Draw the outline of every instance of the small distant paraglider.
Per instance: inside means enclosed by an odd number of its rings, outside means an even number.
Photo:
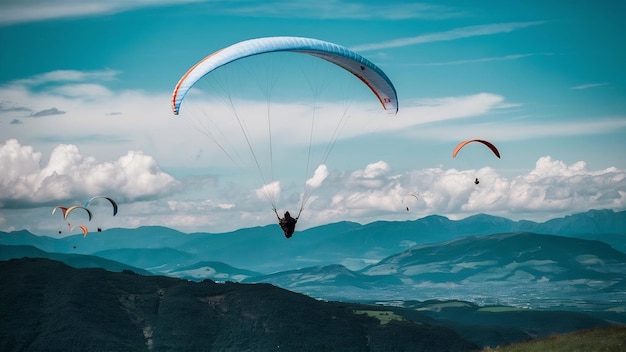
[[[55,213],[57,209],[60,209],[63,215],[63,218],[66,220],[68,216],[73,210],[78,209],[82,209],[87,212],[89,221],[91,221],[92,217],[92,214],[90,210],[84,207],[78,206],[65,207],[61,206],[57,206],[53,208],[52,213],[53,214]]]
[[[87,208],[92,201],[96,199],[105,199],[109,201],[111,203],[113,212],[113,216],[115,216],[117,214],[118,210],[118,206],[116,202],[111,198],[106,196],[94,196],[85,202],[83,206],[86,208]]]
[[[496,157],[500,159],[501,158],[500,153],[494,144],[486,140],[480,139],[469,139],[471,140],[466,140],[459,143],[454,149],[452,153],[452,157],[455,158],[461,149],[467,145],[467,144],[475,142],[481,143],[488,147],[495,155]],[[474,183],[477,186],[480,182],[478,178],[475,178]]]
[[[88,233],[88,228],[86,226],[82,225],[76,225],[78,226],[73,226],[70,230],[70,232],[74,231],[74,229],[78,228],[82,230],[84,235],[84,237],[86,237]]]
[[[403,198],[402,202],[405,206],[406,211],[409,212],[410,210],[409,206],[408,205],[409,201],[413,199],[414,198],[415,200],[419,200],[418,196],[415,194],[412,193],[407,195]],[[408,204],[405,204],[406,203]]]

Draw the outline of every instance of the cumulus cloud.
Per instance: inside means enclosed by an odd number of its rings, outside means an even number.
[[[0,206],[10,208],[31,207],[39,205],[48,205],[60,201],[77,200],[81,201],[95,194],[107,194],[119,200],[128,202],[161,197],[173,192],[179,184],[173,177],[161,171],[154,158],[139,151],[130,151],[125,155],[114,161],[98,162],[95,158],[82,155],[77,146],[68,144],[59,145],[52,152],[47,163],[43,160],[41,152],[36,152],[32,146],[23,146],[14,138],[0,146]]]
[[[570,164],[546,156],[540,158],[529,173],[508,179],[489,167],[473,170],[463,170],[436,168],[417,170],[405,173],[394,173],[390,166],[382,161],[368,165],[345,176],[326,204],[317,204],[319,212],[311,216],[313,221],[326,221],[352,220],[361,222],[378,220],[382,218],[401,219],[407,217],[403,199],[408,195],[419,193],[418,199],[412,199],[411,217],[438,214],[459,218],[478,213],[486,213],[519,219],[528,216],[532,219],[543,213],[544,218],[596,209],[626,209],[626,171],[612,167],[600,170],[591,170],[581,161]],[[481,181],[479,185],[473,183],[475,177]]]
[[[328,177],[329,173],[327,166],[322,164],[315,170],[313,177],[312,177],[306,181],[306,184],[310,187],[315,189],[316,188],[320,187],[320,186],[324,180]]]
[[[340,221],[353,221],[364,223],[380,220],[406,220],[437,214],[456,219],[480,213],[502,216],[516,220],[525,219],[538,221],[592,209],[626,210],[626,171],[613,167],[597,170],[590,169],[582,160],[571,164],[545,156],[538,159],[531,171],[508,179],[492,168],[461,170],[438,167],[401,172],[397,172],[385,161],[374,162],[351,172],[331,171],[316,190],[299,221],[300,229]],[[115,161],[103,162],[81,155],[74,145],[59,145],[51,154],[48,163],[42,162],[42,154],[12,139],[0,147],[0,199],[6,211],[27,211],[18,207],[46,205],[49,200],[84,199],[96,193],[107,193],[125,200],[124,212],[115,217],[121,227],[152,225],[168,226],[185,231],[225,231],[271,223],[275,220],[267,202],[274,202],[279,209],[294,206],[298,199],[281,200],[281,184],[275,181],[253,191],[231,181],[224,183],[215,178],[184,179],[194,185],[177,187],[180,183],[158,169],[154,159],[139,152],[131,152]],[[0,225],[5,229],[20,228],[15,216],[5,217]],[[171,191],[181,189],[188,189],[188,194]],[[320,176],[329,170],[317,168]],[[473,182],[476,177],[482,181],[477,186]],[[26,224],[32,217],[23,219]]]
[[[267,199],[273,201],[280,198],[281,192],[281,186],[279,181],[275,181],[265,185],[254,191],[258,199]]]

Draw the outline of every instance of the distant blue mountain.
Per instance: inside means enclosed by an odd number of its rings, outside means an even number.
[[[51,237],[34,235],[26,231],[0,233],[0,244],[12,244],[31,245],[49,252],[87,254],[95,254],[162,273],[171,270],[177,266],[184,266],[203,261],[223,262],[236,267],[263,273],[269,273],[308,267],[340,264],[352,270],[360,269],[418,244],[437,243],[467,236],[475,236],[514,232],[529,232],[599,240],[609,244],[619,250],[626,252],[626,211],[594,210],[543,222],[516,221],[484,214],[480,214],[460,220],[451,220],[442,216],[434,215],[411,221],[379,221],[363,225],[350,222],[340,222],[299,231],[289,240],[285,239],[277,224],[216,234],[206,233],[187,234],[164,227],[153,226],[134,229],[108,229],[101,232],[94,232],[85,237],[78,235],[55,239]]]
[[[102,268],[114,272],[120,272],[125,270],[132,271],[139,274],[146,275],[153,275],[150,271],[145,270],[118,262],[94,256],[75,254],[51,253],[43,251],[33,246],[21,245],[0,245],[0,261],[23,258],[45,258],[59,261],[75,268]]]
[[[334,223],[297,232],[290,240],[285,239],[277,224],[218,234],[204,233],[187,234],[164,227],[142,227],[135,229],[110,229],[84,237],[77,235],[58,239],[34,235],[26,231],[0,233],[0,244],[29,245],[50,253],[91,255],[161,274],[199,281],[206,279],[223,281],[269,282],[291,290],[326,299],[378,300],[425,299],[437,298],[532,307],[570,305],[574,302],[600,302],[615,301],[616,309],[622,309],[626,273],[626,211],[595,210],[544,222],[516,221],[481,213],[458,221],[435,215],[411,221],[380,221],[362,225],[350,222]]]
[[[404,300],[408,299],[425,300],[440,297],[474,302],[534,307],[558,307],[581,308],[590,302],[601,303],[602,309],[614,309],[625,312],[624,288],[626,284],[626,255],[603,242],[550,235],[527,233],[508,233],[491,235],[471,236],[440,243],[417,245],[358,271],[351,271],[343,267],[331,266],[313,267],[247,279],[243,282],[267,282],[315,297],[331,300],[357,299],[362,300]]]

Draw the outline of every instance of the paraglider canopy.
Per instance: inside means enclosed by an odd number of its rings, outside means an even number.
[[[407,212],[410,211],[409,205],[404,203],[409,203],[409,200],[413,200],[414,197],[415,201],[419,200],[418,196],[415,194],[412,193],[407,195],[402,199],[402,204],[405,204],[405,208]]]
[[[65,218],[66,220],[68,216],[73,210],[78,209],[82,209],[87,212],[89,220],[90,222],[92,218],[92,214],[90,210],[84,207],[78,206],[65,207],[61,206],[57,206],[53,208],[52,213],[53,214],[55,213],[57,209],[60,209],[62,212],[64,220]]]
[[[495,145],[490,142],[486,140],[480,139],[469,139],[471,140],[466,140],[459,143],[454,149],[452,153],[452,157],[455,158],[461,149],[470,143],[471,143],[475,142],[480,143],[488,147],[493,153],[498,158],[500,158],[500,154],[498,150]],[[474,183],[477,186],[480,182],[478,178],[475,178]]]
[[[308,54],[325,60],[337,65],[353,74],[369,87],[380,101],[384,109],[395,114],[398,110],[397,94],[395,88],[385,73],[377,66],[360,55],[340,45],[315,39],[300,37],[278,36],[253,39],[240,42],[215,52],[203,59],[186,72],[179,81],[173,92],[171,101],[173,113],[178,116],[182,101],[189,89],[201,78],[218,68],[245,57],[267,53],[285,51]]]
[[[76,225],[78,226],[73,226],[70,230],[70,232],[77,228],[81,229],[83,231],[84,237],[86,237],[88,233],[88,228],[86,226],[80,225]]]
[[[84,207],[87,208],[92,201],[96,199],[100,199],[100,198],[108,200],[111,204],[113,208],[113,216],[115,216],[117,214],[118,210],[118,206],[116,202],[111,198],[106,196],[95,196],[91,198],[84,203]]]
[[[333,108],[321,113],[317,105],[319,91],[312,80],[297,80],[295,85],[279,92],[292,94],[308,84],[310,91],[299,104],[313,104],[314,108],[304,113],[290,114],[298,118],[298,122],[275,123],[281,120],[274,111],[272,91],[276,83],[271,75],[255,74],[255,70],[246,71],[240,81],[234,73],[239,65],[250,63],[258,69],[269,69],[263,60],[267,59],[272,65],[275,57],[289,56],[289,63],[278,68],[282,77],[288,77],[291,60],[304,64],[300,69],[303,75],[322,80],[324,86],[344,79],[364,91],[367,98],[375,103],[371,91],[387,113],[396,114],[398,110],[398,102],[395,88],[386,74],[372,62],[346,47],[317,39],[291,36],[277,36],[245,40],[213,52],[187,70],[177,83],[173,91],[170,104],[174,115],[180,115],[182,119],[193,124],[194,116],[199,120],[195,127],[215,142],[228,158],[235,163],[242,149],[248,149],[252,161],[251,165],[259,174],[263,186],[261,190],[272,206],[274,213],[277,208],[275,197],[281,192],[273,192],[269,185],[280,185],[274,174],[274,161],[279,160],[289,160],[286,164],[290,167],[290,171],[298,169],[298,162],[306,163],[305,179],[309,177],[311,169],[324,165],[348,115],[346,105],[339,115]],[[275,158],[275,154],[285,153],[290,148],[274,148],[273,141],[284,141],[286,138],[278,139],[271,135],[276,132],[289,133],[289,139],[301,132],[302,127],[310,127],[309,133],[302,133],[309,141],[307,154],[295,157]],[[296,222],[310,197],[313,188],[320,186],[307,180],[300,198],[300,209],[295,218],[288,213],[282,218],[276,214],[287,238],[293,234]],[[197,97],[201,94],[208,99],[202,101],[202,112],[194,115],[193,106],[194,94],[187,94],[196,86]],[[242,143],[232,143],[227,139],[234,133],[222,133],[230,127],[230,123],[243,134]],[[346,74],[335,74],[331,80],[325,74],[315,75],[313,69],[318,62],[326,69]],[[229,109],[225,114],[216,113],[213,105],[207,102],[217,98]],[[263,94],[262,99],[249,99],[249,86],[259,86]],[[264,111],[246,109],[255,106],[250,101],[266,103]],[[314,162],[316,149],[321,152],[319,163]],[[202,88],[203,83],[214,83],[217,87]],[[230,78],[234,81],[237,89],[231,91]],[[323,116],[324,124],[316,122],[318,115]],[[229,111],[232,115],[232,122],[224,118]],[[340,97],[334,94],[329,101],[338,101]],[[328,137],[327,141],[314,140],[320,136]],[[312,119],[303,123],[309,111]],[[239,97],[246,97],[244,105],[239,101]],[[343,94],[351,89],[343,89],[336,91]],[[265,77],[265,82],[251,82],[255,79],[260,81]],[[253,128],[248,126],[259,126],[263,128]],[[182,108],[185,99],[186,108]],[[266,117],[264,121],[258,117]]]
[[[452,157],[455,158],[460,150],[465,146],[470,143],[475,142],[481,143],[485,145],[499,158],[500,158],[500,154],[498,150],[495,146],[495,145],[490,142],[486,140],[478,139],[470,139],[472,140],[467,140],[463,141],[457,145],[454,149],[452,153]]]

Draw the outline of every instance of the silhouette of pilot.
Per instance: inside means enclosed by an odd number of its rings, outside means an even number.
[[[288,211],[286,211],[283,218],[279,218],[279,224],[281,227],[283,231],[286,238],[291,238],[295,230],[295,227],[298,220],[298,218],[293,218]]]

